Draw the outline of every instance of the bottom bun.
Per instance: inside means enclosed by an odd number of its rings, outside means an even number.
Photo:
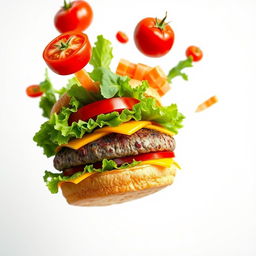
[[[77,184],[71,183],[63,183],[61,186],[62,192],[68,203],[77,206],[103,206],[121,203],[143,197],[156,192],[173,183],[174,177],[176,173],[176,169],[174,165],[169,168],[152,165],[142,165],[131,168],[109,171],[101,173],[97,173],[90,176]]]

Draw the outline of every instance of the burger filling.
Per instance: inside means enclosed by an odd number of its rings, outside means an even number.
[[[106,159],[113,159],[131,156],[136,156],[142,154],[153,152],[163,152],[167,151],[170,152],[174,151],[175,147],[175,142],[174,138],[166,134],[153,130],[144,128],[131,135],[126,135],[114,133],[108,135],[84,146],[77,150],[72,149],[68,148],[62,148],[62,150],[57,153],[54,159],[54,166],[57,170],[64,171],[71,168],[75,167],[79,171],[81,166],[91,164],[98,163]]]

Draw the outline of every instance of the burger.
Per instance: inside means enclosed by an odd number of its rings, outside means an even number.
[[[46,73],[46,80],[39,85],[44,93],[40,101],[40,106],[43,110],[43,115],[49,119],[42,124],[40,130],[35,134],[34,139],[38,146],[42,147],[47,157],[53,157],[54,172],[45,171],[44,180],[50,191],[56,193],[61,190],[68,203],[72,205],[83,206],[101,206],[121,203],[146,196],[156,192],[173,183],[176,171],[179,166],[174,159],[175,141],[174,136],[182,126],[183,115],[179,112],[176,105],[162,106],[159,93],[156,88],[152,88],[146,80],[140,81],[132,79],[128,76],[114,73],[110,70],[110,62],[113,57],[111,43],[102,36],[98,36],[89,62],[93,67],[93,71],[88,73],[83,70],[76,72],[75,77],[69,80],[68,84],[60,90],[54,90],[51,82]],[[76,37],[81,35],[77,32],[69,32],[68,34],[62,35],[47,46],[44,55],[45,60],[53,52],[52,45],[56,46],[60,40],[62,44],[76,42]],[[47,52],[50,46],[51,51]]]

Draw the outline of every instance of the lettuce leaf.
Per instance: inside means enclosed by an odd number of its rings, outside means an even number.
[[[97,41],[96,41],[92,51],[92,56],[89,63],[95,68],[102,67],[109,69],[110,69],[110,64],[113,57],[112,51],[111,42],[103,37],[103,35],[99,35],[97,38]]]
[[[77,138],[82,138],[85,134],[90,133],[97,128],[101,128],[104,126],[110,126],[114,127],[119,125],[124,122],[132,120],[140,121],[141,120],[147,120],[157,122],[167,129],[175,133],[182,127],[182,121],[185,117],[180,113],[178,112],[177,105],[173,104],[167,107],[159,106],[154,98],[145,98],[135,105],[132,110],[125,109],[121,113],[113,112],[106,114],[102,114],[97,116],[96,120],[90,119],[86,122],[79,120],[79,122],[73,122],[71,126],[68,125],[68,120],[71,113],[77,111],[79,103],[75,98],[71,98],[71,107],[63,109],[58,115],[56,114],[52,115],[49,121],[45,122],[33,138],[37,145],[44,149],[44,154],[48,157],[55,155],[55,148],[59,145],[65,144],[72,139]]]
[[[188,58],[185,60],[181,61],[173,68],[169,71],[167,78],[169,83],[171,83],[173,78],[178,77],[176,76],[181,76],[184,80],[188,80],[188,78],[187,74],[186,74],[182,72],[181,72],[184,68],[193,67],[192,62],[192,58]]]
[[[42,110],[42,115],[47,118],[49,118],[51,110],[56,101],[56,98],[54,93],[54,89],[52,84],[49,78],[47,69],[46,68],[45,75],[45,79],[44,81],[40,83],[40,88],[44,93],[44,94],[40,99],[39,106]]]
[[[131,87],[129,83],[130,79],[129,77],[125,76],[126,77],[115,74],[108,69],[103,67],[99,67],[92,70],[94,71],[90,73],[90,75],[94,81],[99,81],[100,83],[101,93],[102,97],[108,99],[108,98],[117,97],[131,97],[139,99],[145,98],[144,94],[148,87],[149,87],[147,82],[143,80],[142,84],[134,88]]]
[[[94,168],[93,165],[86,165],[83,172],[78,172],[69,177],[67,176],[63,176],[63,174],[48,172],[50,171],[45,171],[45,174],[43,178],[47,186],[51,193],[53,193],[53,194],[58,192],[58,183],[64,181],[69,181],[69,180],[77,178],[82,175],[86,173],[100,172],[109,171],[116,169],[120,169],[131,168],[139,164],[141,162],[135,160],[131,163],[130,164],[126,163],[118,167],[116,163],[112,160],[103,159],[102,164],[102,168],[97,168],[99,169]]]

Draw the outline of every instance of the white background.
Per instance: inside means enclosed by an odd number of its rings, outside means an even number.
[[[6,256],[83,255],[157,255],[196,256],[237,255],[250,256],[256,255],[256,208],[255,111],[255,81],[256,37],[255,24],[256,1],[252,0],[214,0],[132,1],[104,0],[90,1],[95,14],[93,23],[86,32],[93,43],[97,34],[103,34],[113,42],[114,52],[113,70],[121,57],[136,63],[140,62],[150,65],[161,65],[166,72],[180,60],[185,58],[184,53],[187,46],[193,44],[200,46],[204,52],[204,59],[187,72],[189,76],[188,83],[179,78],[174,81],[172,91],[163,99],[166,104],[176,102],[187,117],[184,127],[176,138],[177,144],[176,157],[182,168],[178,173],[173,185],[152,196],[129,203],[102,208],[82,208],[69,206],[61,195],[51,195],[42,181],[43,170],[53,170],[52,159],[47,159],[31,139],[44,120],[38,107],[38,99],[30,99],[25,94],[25,86],[43,81],[45,65],[41,55],[46,44],[58,34],[53,25],[53,17],[63,1],[43,0],[1,1],[0,32],[1,79],[0,90],[1,99],[0,118],[1,143],[0,230],[0,255]],[[133,44],[132,33],[137,22],[146,16],[162,17],[167,9],[176,37],[174,47],[168,55],[159,59],[150,59],[139,53]],[[219,103],[202,113],[194,113],[196,106],[212,95],[218,95]],[[121,45],[114,39],[117,30],[124,30],[130,37],[129,45]],[[60,77],[50,71],[50,77],[58,89],[65,84],[67,77]]]

